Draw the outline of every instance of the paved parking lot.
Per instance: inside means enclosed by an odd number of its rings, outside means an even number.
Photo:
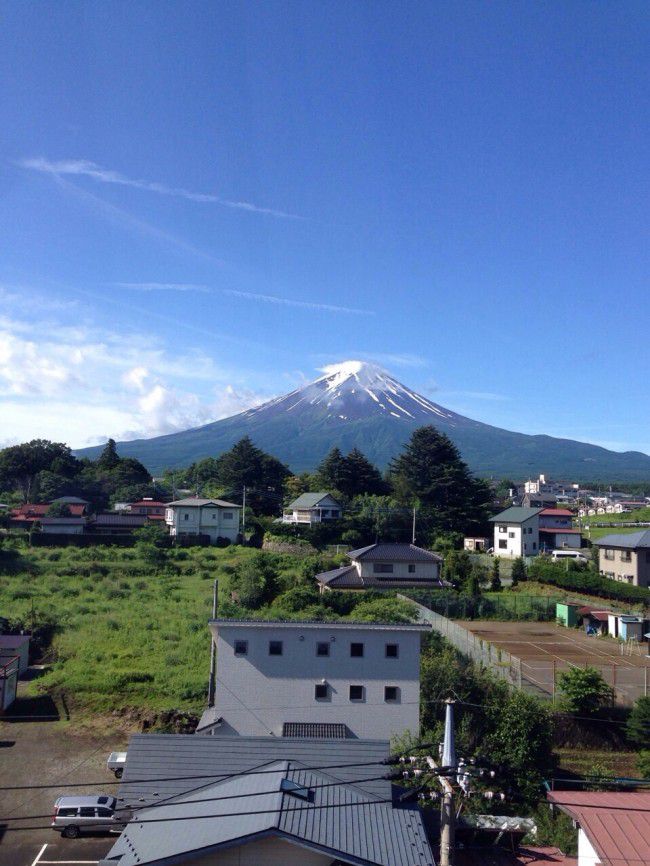
[[[51,702],[47,705],[24,696],[24,683],[19,683],[19,699],[0,723],[0,866],[47,866],[51,864],[96,864],[108,851],[116,839],[115,835],[86,837],[78,839],[64,839],[49,827],[56,797],[70,794],[114,794],[117,788],[113,775],[107,771],[105,763],[109,752],[126,746],[126,735],[98,736],[77,733],[73,722],[66,720],[64,710]],[[8,791],[2,786],[32,786],[47,785],[52,787]],[[80,788],[65,788],[65,784],[79,784]]]
[[[77,865],[95,866],[109,851],[116,837],[89,837],[72,840],[62,839],[53,831],[41,831],[41,838],[49,840],[42,843],[12,840],[11,844],[5,845],[6,836],[0,848],[0,866],[55,866],[71,866]]]

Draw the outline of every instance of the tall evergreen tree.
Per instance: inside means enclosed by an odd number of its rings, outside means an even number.
[[[118,454],[115,441],[110,437],[96,462],[96,466],[100,469],[105,470],[113,470],[120,462],[120,458]]]
[[[435,530],[458,530],[465,531],[483,524],[487,517],[487,508],[490,501],[489,489],[486,483],[473,477],[453,442],[433,426],[425,426],[414,431],[403,452],[390,464],[390,474],[396,497],[406,504],[417,506],[424,512],[422,516]]]
[[[251,489],[247,492],[247,501],[255,511],[268,514],[278,513],[282,503],[282,493],[284,480],[290,475],[290,470],[276,458],[256,447],[247,435],[239,441],[228,451],[218,457],[214,463],[214,483],[221,487],[230,495],[235,497],[241,493],[244,486]]]
[[[365,456],[358,448],[354,448],[344,459],[345,467],[344,479],[345,487],[338,488],[349,497],[363,494],[376,495],[382,495],[388,493],[388,486],[377,468]]]
[[[347,487],[348,475],[348,467],[345,458],[338,447],[334,447],[330,451],[318,466],[316,472],[319,481],[325,489],[334,490],[344,492],[344,487]]]

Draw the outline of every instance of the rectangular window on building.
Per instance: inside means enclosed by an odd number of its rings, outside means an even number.
[[[349,697],[350,701],[362,701],[364,698],[364,687],[361,685],[350,685],[349,690]]]
[[[247,655],[248,651],[248,640],[235,640],[234,645],[234,651],[235,655]]]
[[[188,513],[184,513],[183,518],[186,522],[189,518],[189,514]]]
[[[398,644],[392,643],[387,643],[385,646],[385,654],[386,658],[398,658],[399,654],[399,648]]]
[[[359,642],[352,642],[350,645],[350,657],[364,657],[364,644]]]
[[[318,656],[325,657],[330,655],[330,646],[329,642],[318,642],[316,646],[316,655]]]
[[[508,533],[508,537],[511,538],[515,538],[515,532],[511,531],[509,532]]]
[[[373,573],[378,574],[393,574],[393,563],[373,563]]]
[[[609,560],[614,560],[615,556],[614,555],[614,550],[610,549],[605,549],[604,552],[604,559]]]
[[[283,653],[283,642],[276,640],[270,640],[269,643],[269,655],[277,656],[281,656]]]
[[[497,530],[501,533],[503,533],[507,532],[507,526],[499,526]]]
[[[316,700],[323,700],[328,698],[328,684],[316,684],[315,689],[314,696]]]
[[[385,686],[384,691],[384,698],[385,702],[397,702],[399,695],[399,691],[398,687],[392,686]]]
[[[631,552],[629,551],[621,551],[620,554],[620,561],[623,562],[631,562]]]
[[[233,518],[233,513],[231,512],[223,512],[221,517],[225,520],[232,520]]]
[[[498,547],[501,549],[507,549],[507,542],[504,538],[504,540],[499,540],[498,543]]]
[[[408,565],[408,573],[413,574],[416,572],[416,568],[415,564],[412,564],[412,563]]]

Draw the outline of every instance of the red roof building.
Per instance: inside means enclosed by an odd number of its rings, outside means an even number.
[[[650,863],[650,792],[617,792],[555,791],[547,793],[548,800],[571,817],[579,828],[578,847],[578,866],[643,866]]]
[[[165,513],[166,503],[146,498],[139,501],[131,503],[128,508],[129,513],[134,514],[146,515],[151,520],[156,520],[165,521]]]

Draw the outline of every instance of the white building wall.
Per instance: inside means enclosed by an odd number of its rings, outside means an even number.
[[[523,524],[509,523],[494,523],[494,555],[509,558],[514,558],[524,556],[536,556],[539,552],[539,541],[538,520],[537,516],[533,516]],[[501,541],[506,541],[505,547],[500,546]]]
[[[170,529],[170,534],[173,536],[186,534],[191,535],[204,534],[210,537],[211,542],[215,543],[218,537],[228,538],[231,542],[235,542],[240,530],[240,508],[184,506],[177,506],[166,509],[166,522]],[[225,518],[227,514],[232,515],[229,519]]]
[[[285,626],[252,627],[242,624],[217,627],[217,676],[215,710],[224,720],[223,726],[215,731],[216,735],[281,736],[284,722],[321,722],[346,724],[353,736],[371,739],[389,739],[408,730],[416,736],[419,732],[419,681],[421,632],[391,629],[333,628],[327,624],[317,627]],[[349,685],[363,686],[363,698],[358,701],[350,701]],[[273,640],[283,641],[283,655],[269,655],[269,642]],[[249,641],[247,655],[235,655],[234,648],[237,640]],[[364,657],[351,657],[350,646],[352,642],[364,644]],[[385,685],[398,688],[398,700],[385,702]],[[328,685],[327,698],[315,699],[316,684]],[[398,658],[386,658],[387,643],[398,644]],[[317,656],[317,642],[329,644],[330,656]]]
[[[270,837],[239,846],[225,849],[191,860],[192,866],[263,866],[310,866],[329,866],[332,862],[332,857],[309,849],[301,845],[295,844],[276,837]]]
[[[583,829],[580,827],[578,837],[578,866],[597,866],[602,863],[602,862]]]

